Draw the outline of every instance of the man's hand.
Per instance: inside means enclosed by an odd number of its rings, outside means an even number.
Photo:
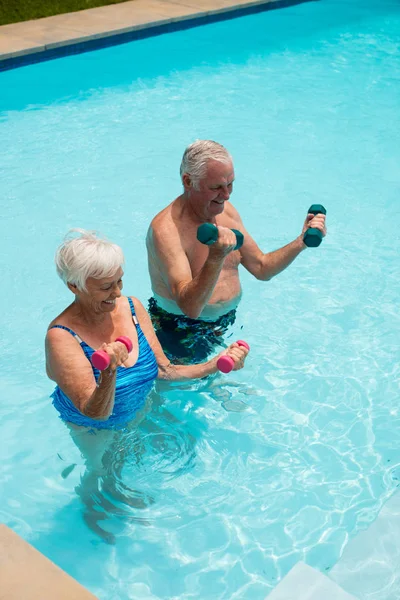
[[[234,250],[237,244],[236,234],[230,229],[226,227],[217,226],[218,232],[218,238],[215,243],[209,246],[209,258],[212,262],[214,261],[219,262],[225,258],[228,254]]]
[[[325,224],[326,215],[319,213],[316,215],[309,213],[307,216],[303,226],[301,237],[303,237],[305,232],[310,228],[314,228],[319,230],[325,238],[327,231]]]

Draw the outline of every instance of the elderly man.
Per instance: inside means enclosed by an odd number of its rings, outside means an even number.
[[[267,253],[262,252],[244,226],[238,212],[229,201],[232,192],[234,179],[234,170],[231,156],[221,144],[207,140],[197,140],[185,149],[180,170],[183,187],[183,193],[153,218],[146,239],[150,277],[154,296],[149,300],[149,310],[160,342],[169,359],[202,360],[219,342],[220,337],[235,320],[235,312],[241,296],[241,288],[238,268],[241,263],[258,280],[267,281],[285,269],[306,247],[303,240],[304,232],[310,227],[318,229],[325,236],[325,214],[307,215],[301,233],[296,239],[280,249]],[[211,245],[204,245],[197,240],[197,228],[204,223],[214,224],[218,229],[218,239]],[[244,236],[244,242],[240,250],[235,250],[237,239],[232,229],[239,230]]]

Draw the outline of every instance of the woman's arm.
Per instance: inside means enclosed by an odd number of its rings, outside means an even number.
[[[150,318],[147,312],[141,303],[136,298],[132,298],[140,325],[145,336],[155,355],[158,366],[158,378],[173,381],[183,381],[192,379],[203,378],[218,371],[217,364],[217,360],[221,354],[229,354],[232,358],[234,362],[233,370],[237,370],[243,367],[245,358],[248,352],[247,348],[239,347],[236,343],[231,345],[227,350],[206,362],[192,365],[173,365],[165,355],[156,335]]]
[[[80,345],[72,335],[64,330],[56,328],[48,331],[46,338],[46,368],[47,374],[63,391],[81,413],[93,419],[106,420],[111,414],[113,410],[117,367],[125,361],[128,355],[126,347],[122,343],[103,344],[101,349],[106,351],[110,357],[110,366],[101,374],[97,385],[93,373],[92,367],[84,354]]]

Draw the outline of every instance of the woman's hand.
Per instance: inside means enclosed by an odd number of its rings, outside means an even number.
[[[249,351],[245,346],[239,345],[235,342],[230,345],[227,349],[222,352],[216,357],[217,359],[221,356],[226,355],[230,357],[233,361],[235,366],[231,369],[235,371],[243,368],[246,357]]]
[[[126,345],[121,342],[113,342],[108,344],[104,343],[102,345],[98,350],[105,351],[108,355],[110,359],[110,365],[106,368],[114,373],[119,365],[120,367],[128,358],[128,351]]]

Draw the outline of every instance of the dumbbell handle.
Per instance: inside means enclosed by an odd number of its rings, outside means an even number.
[[[217,241],[218,237],[218,228],[214,224],[208,223],[204,223],[198,227],[197,234],[197,239],[202,243],[206,245],[212,245]],[[244,237],[242,233],[238,230],[232,229],[236,236],[236,245],[234,249],[236,250],[240,249],[244,241]]]
[[[323,237],[322,233],[319,229],[315,228],[308,228],[305,232],[303,236],[303,240],[307,247],[317,247],[321,244]],[[326,215],[326,210],[324,206],[320,204],[314,204],[309,208],[308,213],[313,215],[322,214]]]
[[[93,353],[91,359],[92,365],[97,369],[101,371],[105,370],[109,366],[110,362],[110,358],[108,354],[103,350],[98,350]],[[133,345],[131,340],[126,336],[121,336],[116,338],[115,342],[123,343],[126,347],[129,353],[131,352]]]
[[[234,361],[231,357],[227,355],[220,356],[217,362],[217,367],[220,371],[224,373],[228,373],[233,369],[234,365]],[[238,340],[236,343],[240,346],[244,347],[248,350],[250,350],[250,346],[246,342],[242,340]]]

